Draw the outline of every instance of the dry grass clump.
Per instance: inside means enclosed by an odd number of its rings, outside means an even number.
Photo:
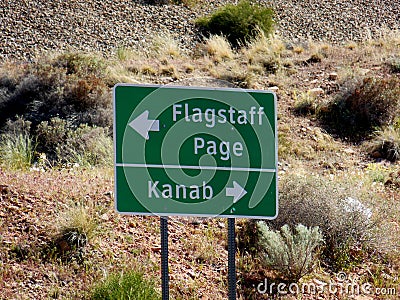
[[[301,45],[296,45],[294,46],[292,51],[296,54],[299,55],[305,52],[305,50],[303,46]]]
[[[352,41],[348,42],[345,46],[347,49],[351,50],[355,50],[358,46],[358,44],[356,42]]]
[[[243,66],[240,66],[236,64],[234,64],[219,71],[216,75],[217,78],[228,82],[232,84],[236,87],[243,88],[254,88],[254,81],[255,75],[254,77],[253,73],[249,72],[247,68],[243,68]]]
[[[82,202],[71,206],[61,213],[55,223],[55,228],[56,232],[55,237],[54,244],[59,254],[71,258],[72,256],[81,255],[84,248],[89,242],[89,241],[95,237],[98,226],[95,212],[93,207],[83,205]]]
[[[157,71],[154,67],[150,65],[145,64],[141,66],[140,73],[144,74],[145,75],[151,76],[155,76],[157,75]]]
[[[400,56],[393,56],[395,57],[391,57],[388,61],[387,64],[389,67],[392,73],[396,73],[396,74],[400,73]]]
[[[230,60],[234,58],[234,54],[233,52],[230,44],[226,38],[222,36],[218,35],[211,35],[210,37],[206,39],[204,44],[205,52],[216,62],[220,62],[226,60]]]
[[[123,47],[119,47],[118,49],[117,47],[116,53],[115,53],[118,60],[123,62],[131,60],[137,57],[138,55],[138,53],[131,48]]]
[[[376,132],[372,140],[366,143],[367,152],[374,158],[383,158],[393,162],[400,160],[400,129],[396,127],[392,126],[388,126],[383,129]]]
[[[170,77],[174,80],[180,79],[179,78],[179,73],[176,67],[172,64],[167,64],[169,65],[161,66],[159,73],[161,76],[165,76]]]
[[[181,52],[179,46],[178,42],[176,40],[171,34],[167,32],[163,32],[154,36],[154,37],[151,44],[151,51],[152,51],[150,55],[152,57],[179,57]]]
[[[309,91],[307,92],[301,92],[293,91],[293,98],[295,102],[294,105],[294,112],[299,115],[313,115],[317,112],[318,104],[318,103],[315,98],[315,95]]]
[[[268,37],[260,31],[258,36],[249,42],[248,47],[244,49],[244,55],[247,59],[250,65],[255,66],[261,66],[265,73],[270,74],[275,74],[282,68],[284,64],[282,58],[285,54],[286,47],[283,42],[280,38],[276,36],[272,36]]]
[[[193,73],[195,70],[195,66],[190,63],[185,63],[183,66],[184,72],[188,74]]]
[[[118,83],[131,83],[136,84],[140,83],[141,80],[139,74],[140,70],[135,66],[128,65],[119,63],[109,67],[108,70],[108,81],[110,86],[112,86]]]
[[[373,47],[380,48],[383,53],[383,55],[386,51],[390,51],[396,48],[400,48],[400,30],[391,30],[384,28],[382,28],[379,33],[379,37],[372,38],[370,34],[367,32],[366,38],[364,41],[363,45],[366,47]]]

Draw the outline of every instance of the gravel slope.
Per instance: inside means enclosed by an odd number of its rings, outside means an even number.
[[[201,7],[192,8],[176,5],[149,5],[130,0],[68,0],[38,0],[34,1],[22,0],[0,0],[0,61],[9,58],[32,59],[36,53],[51,50],[95,50],[107,53],[120,46],[144,45],[156,32],[169,31],[187,48],[193,47],[198,36],[192,21],[197,17],[213,10],[223,3],[234,2],[225,0],[210,1]],[[349,40],[362,40],[369,34],[376,36],[383,28],[400,29],[400,1],[396,0],[263,0],[259,1],[275,8],[280,26],[277,30],[282,37],[291,41],[304,40],[310,37],[315,40],[323,40],[333,42],[341,42]]]
[[[400,29],[400,0],[288,0],[272,0],[270,2],[276,7],[276,11],[280,22],[280,34],[290,40],[302,39],[310,37],[314,40],[321,41],[328,41],[336,43],[350,41],[360,41],[366,38],[379,36],[385,29],[396,30]]]

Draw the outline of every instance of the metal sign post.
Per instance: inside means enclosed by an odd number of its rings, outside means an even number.
[[[235,218],[228,218],[228,294],[229,300],[235,300],[236,298],[236,271],[235,256],[236,252],[235,237]]]
[[[168,217],[162,217],[160,218],[161,240],[161,262],[162,284],[162,300],[168,300],[169,298],[169,280],[168,259]]]

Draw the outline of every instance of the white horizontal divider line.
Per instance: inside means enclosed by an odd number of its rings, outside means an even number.
[[[199,166],[177,165],[171,165],[149,164],[145,164],[125,163],[116,163],[115,166],[117,167],[121,167],[144,168],[150,168],[173,169],[178,169],[201,170],[211,170],[234,171],[241,171],[256,172],[275,173],[276,169],[253,168],[237,167],[228,167],[206,166]]]

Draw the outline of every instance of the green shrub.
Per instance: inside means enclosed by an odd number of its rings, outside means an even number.
[[[396,118],[393,124],[394,129],[396,130],[400,130],[400,116]]]
[[[90,298],[92,300],[126,300],[130,299],[141,300],[148,300],[161,299],[158,293],[156,290],[153,282],[145,279],[141,273],[134,271],[127,271],[127,272],[115,274],[108,276],[105,281],[96,285],[91,293]]]
[[[53,162],[59,161],[59,151],[58,149],[62,143],[64,143],[67,137],[69,130],[73,130],[71,123],[65,120],[56,117],[48,121],[44,121],[39,124],[35,132],[38,138],[38,146],[37,150],[41,153],[45,153],[48,159]]]
[[[36,152],[36,145],[37,147],[36,139],[30,135],[31,122],[25,120],[18,116],[14,121],[8,120],[5,125],[3,131],[4,132],[0,137],[0,161],[2,165],[10,169],[25,170],[29,169],[33,165]]]
[[[327,104],[319,109],[319,118],[331,129],[336,133],[343,137],[351,138],[355,140],[360,140],[372,132],[375,128],[392,124],[395,119],[400,113],[400,99],[398,95],[400,94],[400,79],[396,77],[384,78],[373,78],[369,77],[361,81],[351,81],[343,92]]]
[[[273,30],[273,10],[251,2],[252,1],[242,0],[237,5],[229,4],[225,5],[209,16],[199,18],[196,23],[202,31],[208,34],[214,34],[226,36],[230,43],[235,46],[243,45],[258,35],[258,31],[261,30],[267,36],[271,34]]]
[[[372,214],[371,210],[361,203],[359,199],[366,198],[362,191],[356,188],[349,183],[334,181],[324,178],[309,176],[299,176],[290,174],[280,180],[279,215],[276,219],[268,222],[268,224],[273,230],[278,230],[286,224],[293,228],[299,224],[312,228],[318,226],[322,232],[325,243],[323,254],[324,262],[334,269],[339,269],[351,263],[357,258],[352,256],[352,250],[356,248],[372,246],[374,241],[376,224],[371,219]]]
[[[292,232],[288,225],[283,225],[279,231],[270,230],[265,222],[258,222],[257,224],[260,236],[259,241],[265,253],[264,262],[269,266],[274,268],[284,278],[297,281],[305,275],[311,272],[317,261],[317,256],[316,249],[323,241],[322,235],[318,227],[308,228],[300,224],[295,227],[295,232]]]

